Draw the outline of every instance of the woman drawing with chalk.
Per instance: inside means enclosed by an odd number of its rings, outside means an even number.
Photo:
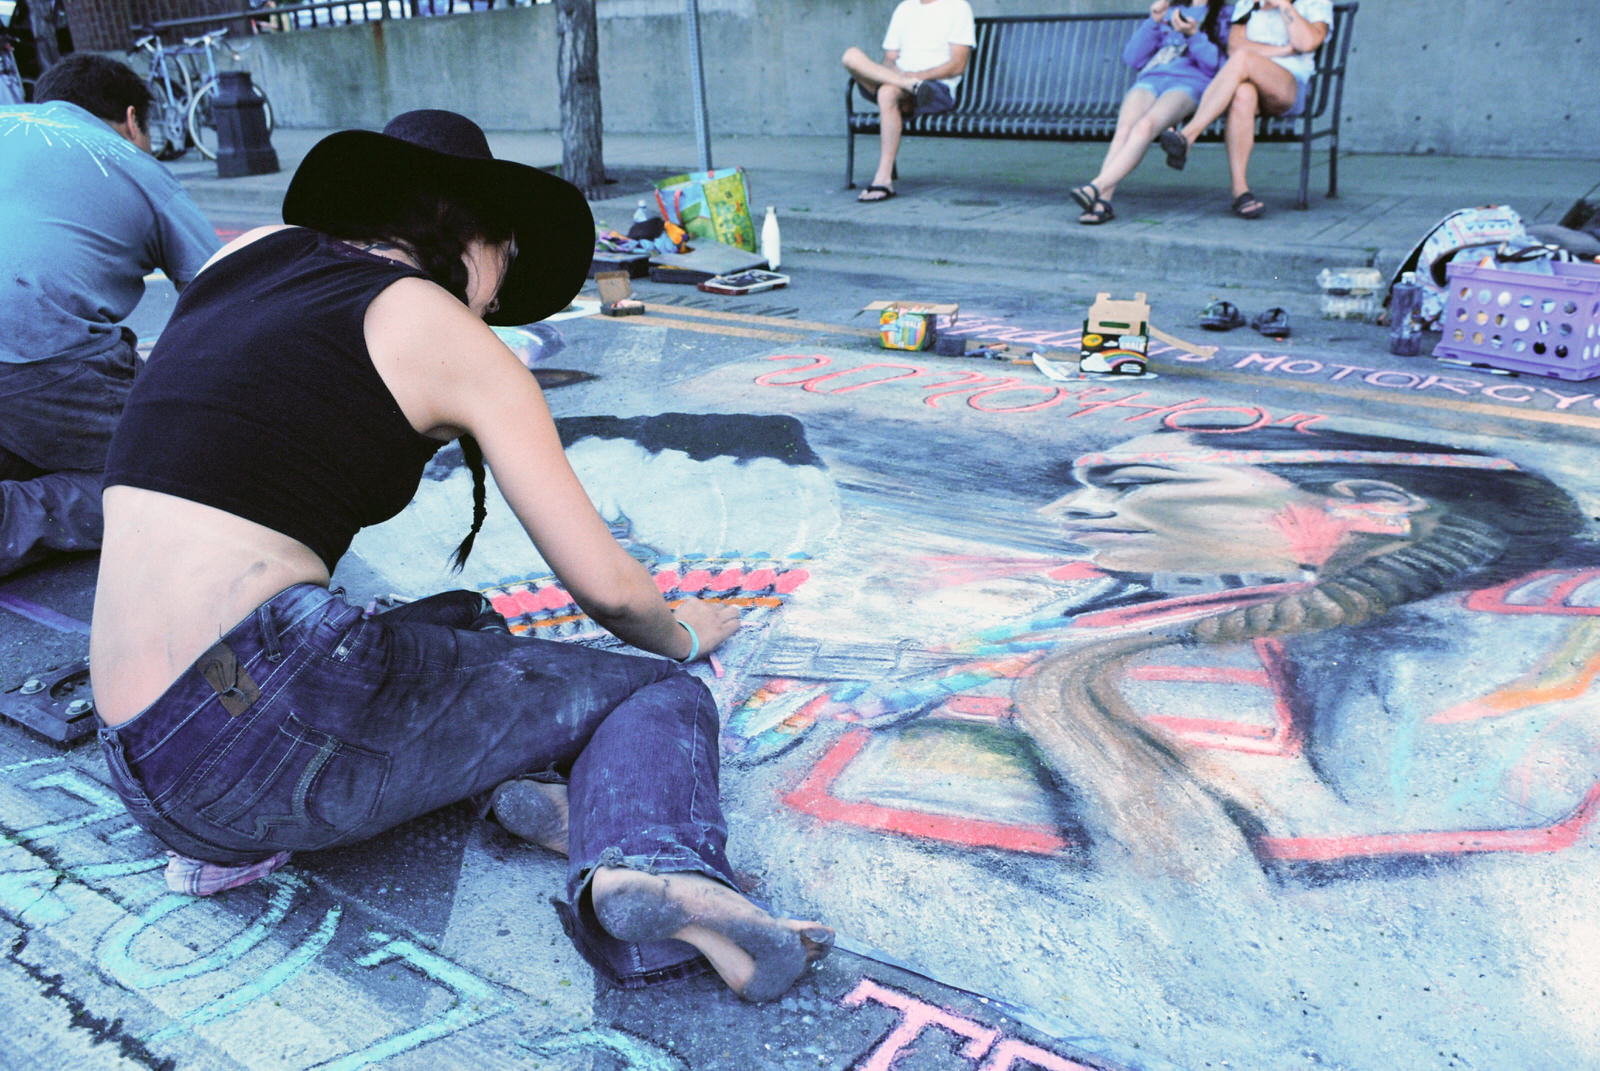
[[[488,326],[535,322],[565,307],[584,281],[593,243],[593,218],[577,189],[537,169],[493,158],[481,129],[456,113],[418,110],[395,118],[381,134],[350,130],[328,136],[304,158],[284,199],[285,226],[257,228],[226,246],[185,292],[136,386],[113,445],[105,486],[106,533],[94,613],[91,662],[111,781],[136,820],[173,850],[167,881],[181,891],[211,893],[268,873],[294,852],[346,846],[453,802],[484,793],[502,825],[526,839],[569,854],[567,922],[576,944],[595,968],[623,985],[679,975],[696,952],[744,999],[774,999],[831,947],[831,929],[770,915],[738,892],[724,849],[726,830],[718,800],[717,709],[703,685],[678,665],[706,657],[739,628],[738,611],[691,598],[670,610],[647,572],[616,543],[571,469],[537,383]],[[328,589],[331,572],[357,531],[406,507],[433,452],[456,438],[475,477],[475,519],[456,556],[464,562],[484,517],[484,462],[543,559],[591,618],[656,659],[513,636],[479,594],[455,591],[372,615]]]

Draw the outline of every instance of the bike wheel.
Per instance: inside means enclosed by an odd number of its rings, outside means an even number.
[[[197,147],[205,158],[213,160],[217,158],[218,138],[216,123],[215,100],[220,84],[216,79],[204,84],[190,102],[187,119],[188,132],[193,144]],[[262,102],[266,128],[269,135],[273,128],[273,118],[270,103],[262,90],[252,84],[251,88],[255,97]]]
[[[149,86],[152,96],[147,122],[152,152],[160,161],[173,160],[183,155],[187,148],[184,116],[181,105],[173,100],[164,83],[156,82]]]

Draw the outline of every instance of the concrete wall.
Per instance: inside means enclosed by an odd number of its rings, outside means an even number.
[[[1600,94],[1593,5],[1577,0],[1467,0],[1444,6],[1429,0],[1367,0],[1356,19],[1344,110],[1345,146],[1353,151],[1540,157],[1597,156],[1593,102]],[[378,126],[391,113],[417,106],[449,107],[474,116],[488,129],[557,129],[555,10],[544,5],[452,17],[349,26],[261,37],[252,64],[284,126]],[[890,0],[700,0],[703,55],[713,134],[827,134],[839,131],[843,77],[837,59],[851,43],[877,51]],[[682,0],[599,0],[604,129],[620,133],[691,131],[693,126]],[[1124,11],[1140,5],[1108,0],[972,0],[978,14]]]

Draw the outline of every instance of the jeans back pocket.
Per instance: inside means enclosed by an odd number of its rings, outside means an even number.
[[[349,744],[309,725],[290,712],[285,714],[275,732],[250,754],[230,763],[227,759],[213,767],[208,776],[230,781],[221,794],[197,811],[197,816],[215,827],[264,847],[292,850],[315,850],[352,837],[377,810],[389,777],[391,759],[387,755]]]

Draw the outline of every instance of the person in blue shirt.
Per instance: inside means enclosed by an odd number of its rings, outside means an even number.
[[[1098,174],[1091,181],[1070,191],[1073,198],[1084,210],[1078,222],[1090,225],[1102,224],[1115,218],[1111,200],[1118,184],[1135,169],[1159,134],[1194,112],[1206,88],[1224,61],[1222,28],[1228,3],[1218,0],[1188,7],[1169,4],[1169,0],[1152,0],[1149,19],[1142,20],[1123,50],[1123,61],[1140,72],[1137,79],[1124,98],[1112,140]]]
[[[0,578],[57,552],[96,551],[101,539],[100,480],[111,436],[137,368],[134,334],[119,324],[140,302],[146,275],[159,267],[180,288],[196,275],[219,245],[215,231],[169,171],[151,156],[146,122],[151,96],[139,76],[123,63],[102,56],[77,52],[51,67],[36,84],[36,103],[0,106],[0,236],[0,415]]]

